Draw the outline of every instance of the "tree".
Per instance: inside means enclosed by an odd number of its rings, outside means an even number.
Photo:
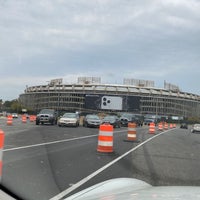
[[[12,112],[14,112],[19,113],[22,109],[22,107],[18,100],[13,100],[11,103],[11,108]]]
[[[16,112],[17,113],[21,111],[21,105],[17,99],[10,101],[5,101],[2,106],[2,110],[3,109],[8,112]]]

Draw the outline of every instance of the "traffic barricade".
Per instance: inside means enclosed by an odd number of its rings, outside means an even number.
[[[99,128],[98,143],[97,151],[100,152],[108,153],[112,153],[113,151],[113,126],[109,124],[105,123],[106,124],[101,124]]]
[[[8,115],[7,118],[7,125],[12,125],[13,123],[13,119],[12,115]]]
[[[169,126],[170,128],[171,130],[173,128],[173,124],[171,122]]]
[[[153,122],[152,121],[149,125],[149,133],[151,134],[155,134],[155,123]]]
[[[164,124],[164,129],[167,130],[168,128],[168,123],[166,121]]]
[[[22,115],[21,119],[22,117],[22,123],[26,123],[27,122],[27,118],[26,115]]]
[[[30,122],[32,122],[36,121],[36,116],[34,115],[30,115],[29,118]]]
[[[3,131],[0,129],[0,182],[2,178],[2,174],[3,160],[3,154],[4,140],[5,135]]]
[[[130,142],[138,142],[137,139],[136,127],[137,127],[136,123],[132,122],[129,122],[128,124],[127,139],[123,141]]]
[[[163,131],[163,123],[161,121],[158,125],[158,129],[159,131]]]

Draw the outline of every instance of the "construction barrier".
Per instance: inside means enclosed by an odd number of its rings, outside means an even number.
[[[136,123],[131,123],[133,122],[129,123],[128,124],[128,129],[127,140],[125,141],[130,141],[134,142],[137,141],[136,128],[137,124],[136,126]]]
[[[113,126],[109,124],[103,124],[99,127],[98,144],[97,151],[100,152],[109,153],[113,152]]]
[[[26,115],[22,115],[22,123],[26,123],[27,122],[27,118]]]
[[[155,123],[151,122],[149,125],[149,133],[151,134],[155,134]]]
[[[176,128],[176,124],[174,122],[173,127],[174,128]]]
[[[0,182],[2,177],[2,173],[3,161],[2,160],[3,156],[3,152],[4,142],[4,136],[5,138],[4,133],[0,128]]]
[[[170,126],[169,126],[171,130],[173,128],[173,124],[170,123]]]
[[[7,118],[7,125],[12,125],[13,123],[13,119],[12,115],[8,115]]]
[[[168,123],[166,121],[164,124],[164,129],[167,130],[168,128]]]
[[[158,129],[159,131],[163,131],[163,123],[161,121],[158,125]]]
[[[29,118],[30,122],[32,122],[36,121],[36,116],[34,115],[30,115]]]

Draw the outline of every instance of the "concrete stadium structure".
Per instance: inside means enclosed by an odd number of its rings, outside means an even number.
[[[62,81],[44,85],[27,87],[22,95],[20,95],[19,99],[22,105],[36,112],[44,108],[52,108],[61,111],[69,111],[92,112],[98,111],[101,112],[133,112],[143,114],[149,114],[171,116],[194,117],[200,117],[200,96],[198,95],[185,92],[164,89],[152,87],[127,85],[92,83],[63,84]]]

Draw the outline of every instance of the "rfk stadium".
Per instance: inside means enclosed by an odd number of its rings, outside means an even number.
[[[97,77],[79,77],[77,83],[73,84],[63,84],[62,79],[57,79],[51,80],[48,84],[28,87],[25,89],[24,93],[19,96],[19,99],[22,105],[36,112],[44,108],[51,108],[60,111],[99,112],[130,112],[144,114],[149,114],[171,116],[196,117],[200,117],[200,96],[195,94],[181,91],[177,86],[164,82],[164,88],[156,88],[153,81],[149,81],[133,79],[124,79],[123,85],[115,84],[101,84],[101,79]]]

